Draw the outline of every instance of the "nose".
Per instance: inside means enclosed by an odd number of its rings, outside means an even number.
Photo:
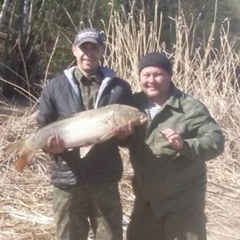
[[[91,48],[86,48],[84,52],[86,55],[92,55],[94,52],[95,51]]]
[[[152,83],[156,80],[155,79],[154,75],[151,74],[148,78],[148,82]]]

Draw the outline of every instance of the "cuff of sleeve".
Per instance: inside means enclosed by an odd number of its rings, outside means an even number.
[[[180,150],[179,151],[180,155],[188,157],[186,156],[189,156],[190,152],[190,148],[189,143],[185,140],[184,140],[182,149]]]

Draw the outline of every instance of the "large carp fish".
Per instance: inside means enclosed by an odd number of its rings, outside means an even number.
[[[116,135],[116,132],[119,127],[125,127],[130,125],[134,127],[145,123],[147,119],[146,115],[138,110],[139,109],[130,106],[118,104],[112,104],[99,108],[86,111],[80,112],[68,118],[51,123],[45,126],[35,133],[31,134],[25,138],[19,140],[6,146],[3,150],[5,154],[17,154],[17,160],[16,167],[17,171],[22,171],[25,167],[39,150],[45,147],[48,139],[51,135],[56,134],[63,139],[66,148],[70,149],[74,147],[80,147],[80,156],[83,157],[88,153],[95,144],[105,141]]]

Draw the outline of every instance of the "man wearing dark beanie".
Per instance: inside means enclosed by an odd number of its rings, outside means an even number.
[[[206,190],[206,161],[210,160],[220,155],[224,149],[224,138],[220,128],[210,114],[206,106],[199,101],[176,88],[172,80],[172,64],[164,53],[157,52],[153,52],[147,54],[140,59],[139,64],[139,72],[140,84],[142,91],[135,94],[135,106],[146,113],[148,117],[148,122],[147,126],[138,128],[135,132],[135,139],[129,147],[130,153],[130,158],[134,171],[134,176],[132,181],[135,198],[134,206],[131,218],[127,232],[127,240],[206,240],[205,192]]]
[[[146,67],[152,66],[153,67],[158,67],[164,69],[171,77],[172,75],[172,65],[168,58],[167,58],[165,54],[158,52],[151,52],[141,58],[140,62],[139,60],[139,65],[138,70],[139,68],[139,73]]]

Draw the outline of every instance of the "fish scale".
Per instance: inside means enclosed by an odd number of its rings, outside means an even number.
[[[36,141],[39,139],[45,143],[48,137],[54,134],[58,134],[62,139],[68,139],[65,142],[65,147],[67,148],[72,147],[83,146],[87,143],[91,142],[90,140],[92,139],[93,133],[97,133],[96,136],[100,136],[105,134],[110,128],[114,127],[111,117],[114,113],[112,111],[102,112],[102,111],[97,113],[101,115],[101,118],[98,119],[85,114],[87,116],[81,116],[84,114],[77,114],[77,116],[67,119],[52,126],[49,126],[41,130],[35,135]]]
[[[16,167],[18,171],[22,171],[23,169],[29,162],[37,152],[40,149],[45,147],[49,137],[56,133],[63,140],[66,148],[80,147],[80,155],[82,159],[91,149],[94,145],[107,140],[116,135],[118,127],[125,127],[129,125],[136,126],[144,124],[147,120],[145,113],[143,113],[136,108],[130,106],[118,104],[113,104],[99,108],[86,111],[80,112],[68,118],[51,123],[42,128],[37,132],[30,135],[25,138],[13,143],[11,143],[6,147],[4,149],[5,154],[17,154],[18,158]]]

